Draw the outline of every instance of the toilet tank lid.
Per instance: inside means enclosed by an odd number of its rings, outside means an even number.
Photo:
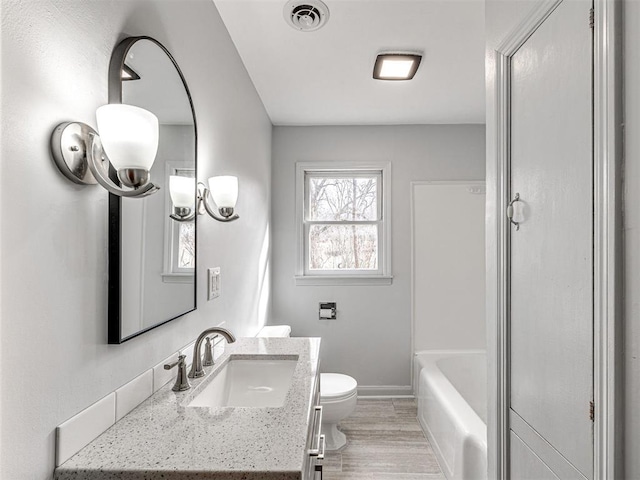
[[[326,399],[340,397],[351,394],[357,390],[357,383],[355,379],[348,375],[335,373],[321,373],[320,378],[320,397]]]
[[[256,336],[259,337],[289,337],[291,333],[291,327],[288,325],[272,325],[270,326],[266,326],[261,329]]]

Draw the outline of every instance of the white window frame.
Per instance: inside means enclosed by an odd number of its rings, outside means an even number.
[[[391,162],[352,162],[296,162],[296,188],[295,211],[297,254],[295,278],[296,285],[388,285],[392,283],[391,266],[391,189]],[[381,176],[378,194],[382,196],[379,204],[380,212],[379,221],[370,222],[378,225],[378,267],[377,271],[334,270],[322,272],[308,270],[308,232],[311,224],[320,223],[324,224],[333,222],[309,222],[307,218],[306,205],[307,177],[316,174],[321,176],[327,174],[335,174],[349,177],[354,176],[362,176],[373,173]],[[365,224],[368,222],[357,222]],[[340,224],[344,222],[334,222]]]
[[[195,170],[193,163],[185,162],[166,162],[165,173],[165,212],[169,212],[165,215],[165,233],[163,271],[162,278],[164,283],[193,283],[195,268],[179,268],[177,265],[177,253],[179,238],[178,239],[180,223],[170,219],[169,215],[173,210],[173,204],[169,192],[169,177],[182,170],[193,170],[195,176]]]

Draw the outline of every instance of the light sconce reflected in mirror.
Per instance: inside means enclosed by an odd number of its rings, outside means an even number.
[[[98,108],[96,112],[97,123],[100,134],[86,124],[78,122],[65,122],[55,128],[51,138],[51,149],[54,160],[59,169],[69,180],[79,184],[99,184],[111,193],[124,197],[142,197],[155,193],[160,187],[150,182],[150,171],[157,153],[159,133],[158,120],[153,113],[135,106],[120,104],[109,104]],[[121,185],[111,178],[109,173],[110,165],[114,169]]]
[[[208,178],[209,187],[200,181],[197,186],[197,193],[195,209],[193,203],[194,193],[194,179],[187,177],[171,176],[169,186],[174,209],[174,213],[169,216],[174,220],[180,222],[192,221],[196,215],[206,212],[209,216],[221,222],[230,222],[238,219],[239,215],[234,213],[238,195],[238,179],[234,176],[219,176]],[[216,208],[211,206],[209,200],[210,196]]]
[[[186,177],[174,175],[169,177],[169,186],[170,194],[174,209],[174,213],[169,216],[174,220],[181,222],[187,222],[193,220],[196,215],[196,210],[194,207],[194,201],[196,190],[195,179],[191,177]]]

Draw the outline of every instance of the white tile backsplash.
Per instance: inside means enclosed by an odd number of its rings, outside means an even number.
[[[65,422],[58,426],[56,430],[56,466],[59,466],[111,426],[115,423],[116,401],[116,393],[112,392]]]
[[[213,353],[214,361],[218,361],[216,360],[224,353],[227,342],[226,341],[222,336],[217,336],[219,337],[215,339],[213,347]]]
[[[153,388],[154,372],[150,369],[116,390],[116,421],[118,421],[143,401],[153,394]]]
[[[178,354],[174,353],[152,368],[153,376],[153,392],[156,392],[170,381],[176,377],[177,375],[176,367],[170,370],[165,370],[164,367],[165,364],[170,364],[178,360]]]
[[[182,355],[186,355],[186,363],[188,367],[192,364],[194,348],[195,348],[195,341],[191,343],[180,349],[179,354]]]
[[[88,444],[141,403],[177,376],[177,367],[170,370],[165,370],[163,365],[175,362],[180,354],[186,355],[188,370],[192,362],[195,340],[153,367],[76,415],[56,428],[56,466],[59,466]],[[214,358],[217,359],[224,351],[225,342],[220,335],[214,342]]]

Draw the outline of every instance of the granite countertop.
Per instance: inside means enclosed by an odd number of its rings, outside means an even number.
[[[192,388],[184,392],[173,392],[171,381],[62,465],[56,469],[55,479],[120,480],[165,479],[286,480],[301,479],[305,463],[308,428],[313,418],[313,398],[316,387],[316,376],[319,365],[320,338],[240,338],[234,343],[225,346],[225,351],[213,367],[206,367],[207,375],[199,379],[190,379]],[[282,407],[274,408],[225,407],[216,408],[184,406],[211,381],[232,355],[299,355],[292,382]]]

